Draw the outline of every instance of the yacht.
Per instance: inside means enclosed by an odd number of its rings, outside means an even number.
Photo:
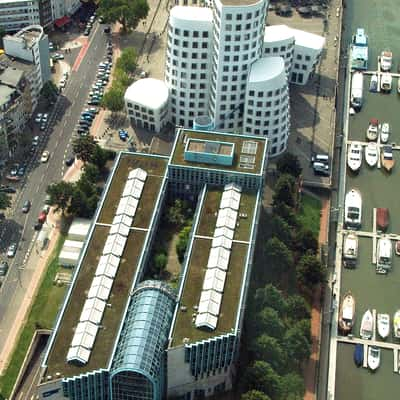
[[[363,102],[363,82],[364,78],[362,72],[354,72],[352,76],[351,85],[350,104],[352,108],[356,111],[358,111],[361,109]]]
[[[373,371],[374,371],[379,367],[380,363],[380,355],[381,351],[380,348],[379,348],[375,346],[369,346],[368,349],[368,358],[367,363],[368,361],[368,367]]]
[[[389,93],[391,91],[392,87],[392,77],[390,73],[382,73],[381,78],[381,91]]]
[[[386,274],[391,267],[392,261],[392,256],[393,250],[392,241],[388,237],[382,236],[384,237],[379,238],[377,244],[377,258],[376,271],[377,273]]]
[[[368,309],[364,314],[362,318],[360,330],[360,335],[362,339],[366,339],[368,340],[372,338],[373,331],[374,327],[374,323],[373,316],[372,312]]]
[[[368,126],[366,135],[367,139],[371,141],[375,141],[377,139],[378,135],[378,125],[379,123],[377,119],[373,118],[374,119],[371,119]]]
[[[388,208],[384,208],[380,207],[376,209],[376,226],[378,230],[382,232],[386,232],[390,222],[390,213]]]
[[[351,51],[351,68],[358,70],[368,70],[368,37],[365,33],[364,28],[357,28],[355,36],[354,34],[352,38]]]
[[[388,145],[384,146],[381,152],[381,162],[383,167],[387,172],[391,172],[395,164],[395,161],[393,157],[393,151],[392,146]]]
[[[390,130],[389,123],[385,122],[383,124],[382,122],[380,136],[381,143],[387,143],[389,139]]]
[[[370,92],[377,92],[378,86],[378,76],[375,74],[374,73],[371,77],[369,89]]]
[[[362,146],[360,142],[352,141],[354,142],[351,142],[348,148],[348,155],[347,159],[348,167],[349,167],[351,171],[356,172],[360,169],[362,162]]]
[[[400,310],[397,310],[394,315],[393,322],[393,334],[395,338],[400,339]]]
[[[390,318],[389,314],[382,314],[378,313],[377,316],[377,328],[379,336],[383,339],[385,339],[389,336],[390,330]]]
[[[345,200],[345,225],[348,227],[359,228],[361,227],[362,207],[362,200],[361,195],[359,191],[355,189],[351,189],[346,195]]]
[[[374,167],[377,164],[379,156],[379,150],[378,146],[376,142],[369,142],[365,148],[365,158],[366,162],[370,167]]]
[[[338,323],[339,327],[339,331],[343,334],[348,335],[351,331],[354,323],[355,311],[355,301],[353,297],[349,291],[344,297],[341,304],[339,312],[339,319]]]
[[[346,268],[354,268],[356,265],[358,254],[358,236],[353,233],[349,233],[344,237],[343,252],[343,263]]]
[[[392,61],[393,55],[391,51],[382,51],[380,58],[380,65],[381,71],[388,72],[391,70],[392,66]]]
[[[363,365],[364,351],[364,345],[360,343],[356,344],[353,356],[354,362],[357,367],[359,367]]]

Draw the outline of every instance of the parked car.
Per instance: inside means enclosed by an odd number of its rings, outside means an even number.
[[[41,230],[42,226],[42,224],[38,222],[37,221],[34,225],[34,230],[37,231]]]
[[[47,215],[49,214],[50,210],[50,205],[44,205],[42,209],[42,213],[43,212]]]
[[[58,60],[60,60],[64,59],[64,55],[59,53],[55,53],[53,56],[53,59]]]
[[[18,170],[17,174],[19,177],[23,177],[24,176],[26,171],[26,167],[25,166],[21,166]]]
[[[90,32],[90,29],[86,28],[84,32],[84,36],[89,36]]]
[[[45,204],[49,204],[50,206],[51,202],[51,197],[48,193],[45,198],[44,204],[45,202]]]
[[[22,208],[22,212],[24,213],[28,213],[30,210],[31,206],[31,202],[30,200],[26,200],[23,204]]]
[[[98,105],[100,104],[100,100],[98,99],[93,99],[93,98],[89,100],[87,104],[90,105]]]
[[[75,157],[71,157],[67,158],[65,162],[66,166],[71,166],[73,165],[75,161]]]
[[[4,261],[0,263],[0,276],[5,276],[7,273],[9,267],[7,262],[5,261]]]
[[[38,113],[36,116],[35,121],[36,123],[40,123],[42,120],[43,115],[42,113]]]
[[[41,160],[40,160],[42,163],[46,163],[48,160],[50,155],[49,150],[48,152],[47,150],[43,152],[41,158]]]
[[[7,257],[9,258],[13,258],[15,256],[17,249],[17,245],[14,241],[14,243],[10,244],[7,250]]]
[[[64,79],[65,78],[61,79],[59,83],[59,87],[62,89],[65,88],[66,84],[66,80]]]
[[[38,219],[38,223],[43,224],[44,224],[47,218],[47,214],[43,211],[42,210],[39,214]]]
[[[32,141],[32,145],[34,146],[38,146],[39,142],[39,136],[34,136],[33,140]]]
[[[42,131],[45,131],[47,127],[47,124],[43,123],[42,123],[40,127],[41,132]]]
[[[16,189],[10,186],[2,185],[0,187],[0,192],[8,193],[11,194],[16,193]]]
[[[18,163],[17,163],[13,165],[10,171],[10,175],[14,177],[15,176],[17,176],[19,167],[20,167]]]
[[[103,32],[107,34],[111,33],[111,28],[108,26],[104,28]]]

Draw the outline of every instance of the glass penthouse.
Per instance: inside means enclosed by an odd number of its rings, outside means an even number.
[[[134,153],[120,153],[106,186],[72,282],[57,321],[44,359],[38,393],[40,399],[108,400],[159,399],[170,397],[192,398],[230,389],[238,349],[259,216],[266,163],[267,139],[212,132],[201,132],[178,129],[171,157]],[[177,291],[172,290],[167,282],[143,280],[148,258],[157,229],[167,189],[171,196],[185,196],[197,202],[193,225]]]

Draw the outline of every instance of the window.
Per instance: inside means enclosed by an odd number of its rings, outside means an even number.
[[[203,31],[202,36],[204,38],[208,38],[209,36],[207,31]]]
[[[199,36],[199,32],[197,31],[193,31],[193,36],[194,38],[198,38]]]
[[[198,42],[192,42],[192,48],[196,48],[197,50],[198,46]]]
[[[202,48],[205,49],[208,47],[208,43],[207,42],[203,42],[205,43],[202,43]]]
[[[187,52],[182,52],[182,58],[187,58],[188,54]]]
[[[224,51],[228,52],[232,50],[231,49],[229,45],[227,45],[224,47]]]
[[[302,70],[307,70],[307,65],[303,64],[302,66]]]
[[[225,41],[229,42],[230,40],[231,42],[231,35],[225,35]]]
[[[226,20],[232,20],[232,14],[226,14]]]
[[[302,55],[301,54],[297,54],[296,59],[298,60],[302,60]]]
[[[238,21],[242,20],[242,14],[237,14],[236,17],[237,22]]]
[[[176,28],[175,29],[174,33],[177,35],[180,35],[180,29]]]
[[[281,46],[280,49],[281,53],[282,52],[286,51],[286,47],[285,46]]]
[[[273,53],[278,53],[278,48],[276,47],[273,48]]]
[[[270,52],[270,48],[265,48],[265,54],[269,54]]]
[[[303,83],[303,75],[304,74],[300,73],[298,75],[298,81],[299,83]]]
[[[229,62],[230,60],[230,56],[224,56],[224,62]]]

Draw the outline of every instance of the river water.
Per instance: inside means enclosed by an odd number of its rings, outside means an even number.
[[[353,270],[342,269],[341,294],[351,289],[356,301],[356,321],[353,333],[358,336],[362,315],[369,308],[392,315],[400,306],[400,257],[393,255],[393,270],[387,275],[377,275],[372,261],[372,239],[362,238],[359,242],[359,258],[357,268]],[[393,52],[394,66],[391,72],[397,72],[397,67],[400,61],[400,0],[346,0],[344,23],[345,29],[342,39],[347,46],[350,42],[352,35],[358,27],[364,27],[369,37],[369,70],[377,70],[377,58],[382,50],[389,49]],[[337,354],[335,400],[357,400],[400,399],[400,375],[393,372],[393,352],[389,350],[381,350],[381,366],[374,374],[363,368],[356,368],[353,361],[354,345],[339,344]],[[353,187],[359,189],[362,195],[363,207],[362,230],[372,231],[372,208],[377,207],[387,207],[390,211],[390,224],[388,232],[400,234],[400,151],[395,151],[396,164],[391,175],[386,174],[383,170],[371,169],[364,162],[360,172],[355,176],[348,172],[346,179],[346,192]],[[349,139],[365,141],[365,135],[369,119],[376,118],[381,122],[390,122],[391,132],[390,143],[400,144],[400,97],[397,93],[397,79],[393,79],[393,89],[391,94],[368,93],[369,77],[364,79],[364,104],[361,112],[350,118],[349,131]],[[393,341],[391,336],[387,341]]]

